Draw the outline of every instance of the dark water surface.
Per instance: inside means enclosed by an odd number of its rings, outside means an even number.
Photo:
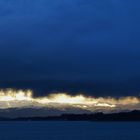
[[[58,121],[50,122],[45,121],[43,122],[0,122],[0,140],[140,140],[140,122],[72,122],[67,122],[63,121],[57,122]]]

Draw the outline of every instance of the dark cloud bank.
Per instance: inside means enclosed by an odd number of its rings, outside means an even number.
[[[30,88],[35,90],[39,94],[44,94],[48,92],[67,91],[72,93],[83,92],[98,95],[96,96],[105,95],[112,95],[116,96],[125,95],[139,95],[140,87],[139,88],[140,78],[140,43],[139,39],[140,35],[140,26],[139,6],[140,2],[137,0],[133,1],[129,0],[82,0],[25,0],[1,0],[0,3],[0,78],[0,88]]]

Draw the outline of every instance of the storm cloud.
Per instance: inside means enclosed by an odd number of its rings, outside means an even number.
[[[1,0],[0,3],[0,77],[1,83],[9,81],[26,81],[39,80],[41,79],[46,80],[50,79],[80,81],[93,81],[94,83],[113,82],[123,82],[130,81],[129,84],[134,82],[138,84],[140,73],[139,75],[140,68],[139,66],[140,62],[139,47],[140,43],[139,38],[140,34],[139,1],[123,0],[70,0],[72,1],[64,0]]]

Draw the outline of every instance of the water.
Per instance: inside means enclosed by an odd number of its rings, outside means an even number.
[[[140,140],[140,122],[57,122],[53,121],[55,122],[0,122],[0,140],[134,140]]]

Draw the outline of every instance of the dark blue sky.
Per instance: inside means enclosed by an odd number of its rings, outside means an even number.
[[[5,81],[51,79],[64,80],[81,80],[85,81],[90,80],[96,82],[106,82],[125,81],[133,79],[139,79],[140,77],[140,10],[139,6],[140,4],[139,0],[131,1],[133,0],[57,0],[1,0],[0,3],[0,80]]]

